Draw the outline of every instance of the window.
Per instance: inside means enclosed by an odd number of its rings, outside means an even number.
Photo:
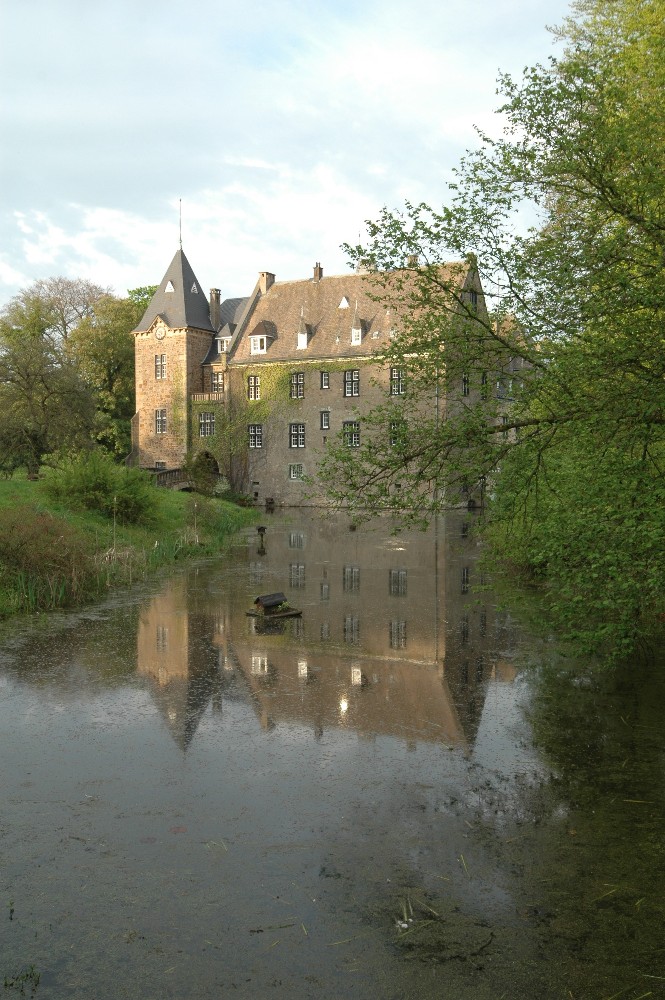
[[[325,430],[330,429],[330,413],[327,409],[323,411],[320,411],[320,429]]]
[[[305,588],[305,564],[293,563],[289,567],[289,579],[290,587],[295,588]]]
[[[404,370],[400,368],[394,367],[390,369],[390,395],[402,395],[405,391],[405,383]]]
[[[155,409],[155,434],[165,434],[167,427],[166,409]]]
[[[461,622],[460,637],[462,643],[467,643],[469,640],[469,620],[468,615],[464,615]]]
[[[344,620],[344,641],[348,643],[359,644],[359,618],[352,616],[347,616]]]
[[[304,372],[299,372],[295,373],[292,373],[290,379],[290,399],[299,399],[304,398]]]
[[[330,596],[329,583],[326,581],[322,581],[320,584],[320,600],[325,601],[329,600]]]
[[[160,380],[166,379],[166,354],[157,354],[154,356],[155,364],[155,379]]]
[[[478,292],[474,289],[469,290],[469,301],[472,308],[477,308],[478,300]]]
[[[488,376],[486,371],[481,374],[481,386],[480,391],[482,399],[487,399],[489,393]]]
[[[257,449],[262,447],[262,436],[263,426],[260,424],[251,424],[248,426],[249,438],[249,449]]]
[[[164,461],[155,461],[155,462],[154,466],[155,470],[165,470],[166,468],[166,462]]]
[[[322,641],[328,641],[330,638],[330,622],[326,622],[321,624],[320,629],[320,637]]]
[[[289,464],[289,480],[302,480],[304,476],[304,471],[302,463],[298,463],[294,464]]]
[[[158,652],[166,652],[168,649],[168,629],[165,625],[158,624],[156,627],[156,648]]]
[[[343,592],[359,592],[360,576],[360,568],[355,566],[343,566]]]
[[[462,377],[462,396],[469,396],[470,390],[470,380],[468,374],[464,374]]]
[[[362,340],[362,328],[353,328],[351,332],[351,345],[357,345],[361,344]]]
[[[397,447],[405,444],[406,438],[406,423],[404,419],[390,421],[390,435],[389,442],[391,447]]]
[[[219,338],[219,353],[227,353],[229,349],[231,341],[231,338],[225,338]]]
[[[389,592],[391,596],[406,596],[407,592],[407,569],[391,569],[389,572]]]
[[[394,620],[390,622],[390,647],[394,649],[406,648],[406,621]]]
[[[215,433],[215,412],[199,412],[199,436],[204,437],[213,436]]]
[[[268,660],[267,656],[256,655],[252,655],[251,662],[251,674],[257,676],[264,676],[268,674],[269,668]]]
[[[469,567],[463,567],[461,573],[461,592],[466,594],[469,590]]]
[[[343,435],[344,443],[349,447],[360,447],[360,426],[358,421],[345,421],[343,424]]]
[[[502,415],[502,425],[503,427],[502,436],[504,440],[508,438],[508,431],[507,426],[509,419],[507,415]]]
[[[248,388],[247,392],[249,400],[260,400],[261,396],[260,383],[260,376],[248,376]]]
[[[211,391],[216,392],[224,392],[224,373],[220,371],[213,371],[211,374]]]
[[[290,532],[289,539],[289,548],[304,549],[304,532]]]
[[[354,397],[359,396],[359,370],[348,370],[344,372],[344,397]]]
[[[252,336],[250,339],[250,354],[259,354],[266,353],[267,347],[267,338],[264,336]]]
[[[289,425],[289,448],[305,448],[305,423],[293,423]]]

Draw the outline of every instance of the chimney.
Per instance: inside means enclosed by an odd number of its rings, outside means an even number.
[[[210,320],[214,330],[216,331],[219,329],[221,321],[221,293],[219,288],[210,288]]]
[[[313,272],[313,280],[318,282],[322,279],[323,275],[323,270],[320,262],[316,262]]]
[[[261,294],[266,294],[275,281],[275,274],[265,271],[267,272],[259,272],[259,285]]]

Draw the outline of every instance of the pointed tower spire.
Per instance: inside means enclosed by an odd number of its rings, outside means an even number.
[[[213,332],[208,301],[182,249],[178,249],[174,257],[137,328],[138,331],[147,330],[158,315],[162,316],[169,327],[175,329],[188,327]]]

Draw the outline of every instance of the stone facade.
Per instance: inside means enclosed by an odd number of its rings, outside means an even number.
[[[360,273],[326,277],[318,262],[310,279],[278,282],[272,272],[262,271],[250,296],[220,301],[219,291],[213,288],[209,305],[182,250],[178,251],[135,333],[137,415],[134,421],[134,456],[141,468],[179,469],[187,456],[206,453],[232,481],[230,485],[251,495],[255,501],[297,506],[324,502],[314,483],[318,463],[328,442],[342,433],[350,447],[357,447],[362,435],[362,411],[389,400],[398,401],[404,390],[402,370],[384,367],[376,357],[400,330],[400,314],[376,300],[377,288],[372,274]],[[483,296],[476,270],[470,265],[456,266],[461,288]],[[434,395],[420,404],[427,409],[444,405]]]

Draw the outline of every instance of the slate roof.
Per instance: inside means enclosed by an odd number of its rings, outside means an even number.
[[[214,332],[210,319],[209,302],[181,247],[176,253],[136,330],[141,331],[148,330],[156,317],[161,315],[171,329],[191,328]]]
[[[290,361],[304,362],[308,360],[367,357],[389,345],[391,331],[400,329],[399,316],[384,304],[373,300],[372,295],[380,295],[380,287],[369,273],[351,273],[342,275],[295,281],[276,282],[258,300],[255,307],[243,326],[241,337],[233,347],[230,363],[256,365]],[[266,354],[251,354],[249,337],[268,333],[270,339]],[[305,327],[309,334],[307,347],[298,348],[298,333]],[[362,329],[361,343],[352,343],[351,328]],[[464,274],[459,279],[463,284]]]

